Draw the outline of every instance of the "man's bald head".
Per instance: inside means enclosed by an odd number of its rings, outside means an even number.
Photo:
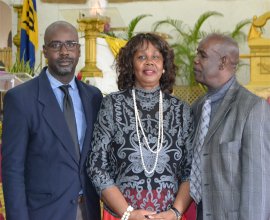
[[[48,26],[45,32],[44,39],[43,52],[46,59],[47,57],[48,66],[48,70],[51,75],[64,84],[69,83],[73,79],[75,72],[76,67],[80,56],[80,45],[78,41],[78,33],[75,27],[69,23],[64,21],[56,21]]]
[[[209,35],[201,42],[208,42],[210,41],[212,45],[215,44],[216,49],[218,53],[219,53],[221,57],[226,57],[228,60],[228,64],[230,68],[231,66],[231,71],[235,72],[238,64],[239,62],[239,50],[238,43],[232,38],[228,36],[216,33],[214,33]]]
[[[77,39],[75,40],[78,40],[78,36],[76,28],[71,24],[65,21],[56,21],[48,26],[45,31],[44,39],[44,43],[47,44],[50,42],[50,36],[52,36],[55,32],[59,31],[59,29],[70,31],[77,35]]]
[[[196,81],[201,83],[205,85],[210,89],[216,89],[222,87],[229,80],[235,75],[239,61],[239,50],[237,42],[230,37],[220,34],[215,33],[209,35],[200,42],[197,50],[197,54],[194,60],[194,72]]]

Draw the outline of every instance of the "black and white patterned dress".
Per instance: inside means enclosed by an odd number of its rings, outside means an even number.
[[[192,157],[193,120],[190,107],[186,104],[173,96],[167,94],[163,94],[163,118],[164,138],[161,151],[159,152],[157,165],[155,171],[149,175],[143,169],[138,140],[136,130],[134,108],[131,89],[113,93],[105,97],[102,104],[97,122],[95,126],[92,143],[92,150],[89,156],[87,164],[87,172],[94,184],[98,193],[110,186],[115,185],[120,189],[129,204],[138,210],[140,208],[159,212],[167,210],[173,203],[177,194],[180,181],[185,181],[189,179]],[[135,88],[137,105],[141,121],[150,146],[156,150],[158,135],[159,109],[159,97],[160,87],[150,91]],[[147,170],[151,170],[155,162],[156,155],[152,153],[146,148],[141,134],[140,134],[143,151],[143,156]]]

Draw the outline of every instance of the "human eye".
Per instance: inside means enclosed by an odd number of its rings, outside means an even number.
[[[197,51],[197,57],[202,58],[200,59],[204,59],[208,58],[208,57],[206,53],[202,51]]]
[[[52,41],[48,46],[53,49],[59,49],[61,47],[62,43],[58,41]]]
[[[146,60],[146,56],[142,55],[138,55],[137,58],[138,60],[142,60],[140,61]]]
[[[154,55],[153,58],[155,60],[159,60],[160,59],[160,55]]]
[[[204,59],[208,58],[209,57],[205,54],[203,54],[200,56]]]
[[[77,42],[73,41],[66,41],[65,44],[66,47],[69,48],[75,48],[77,44]]]

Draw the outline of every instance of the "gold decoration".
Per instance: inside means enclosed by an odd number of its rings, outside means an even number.
[[[6,219],[5,209],[4,198],[2,188],[2,183],[0,183],[0,190],[1,188],[0,193],[0,217],[1,215],[5,218],[3,219]]]
[[[0,216],[2,215],[4,218],[4,220],[6,216],[5,215],[5,210],[4,199],[2,187],[2,183],[0,181]],[[0,120],[0,137],[2,137],[2,123]]]
[[[124,45],[128,42],[127,41],[122,39],[110,37],[111,36],[105,36],[105,39],[108,44],[110,49],[112,52],[115,58],[118,53],[121,47],[126,46]]]
[[[248,37],[248,44],[250,48],[250,54],[246,55],[241,55],[240,58],[246,58],[250,59],[250,81],[245,87],[254,93],[261,97],[266,98],[270,96],[270,39],[263,37],[261,29],[267,22],[270,18],[270,12],[268,12],[258,17],[256,16],[253,17],[253,21],[251,25]]]
[[[104,29],[104,26],[108,19],[109,18],[103,17],[85,17],[83,18],[79,18],[77,21],[79,25],[79,30],[84,32],[85,34],[85,65],[81,71],[82,73],[83,78],[88,77],[102,77],[103,75],[101,71],[101,70],[96,67],[96,39]]]
[[[12,48],[6,47],[8,48],[0,48],[0,59],[3,63],[5,67],[6,72],[12,65]]]
[[[13,5],[14,10],[17,12],[17,32],[15,36],[13,38],[13,42],[17,48],[17,56],[21,55],[20,54],[20,41],[21,25],[20,27],[21,23],[22,11],[23,5],[19,4],[17,5]]]

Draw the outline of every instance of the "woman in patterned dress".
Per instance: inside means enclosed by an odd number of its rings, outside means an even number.
[[[106,96],[103,101],[95,128],[92,143],[92,148],[87,163],[87,172],[92,181],[104,204],[105,210],[117,219],[127,220],[158,219],[168,219],[173,220],[180,219],[192,200],[189,195],[188,181],[191,167],[192,156],[193,122],[190,106],[171,95],[175,79],[176,67],[174,63],[174,54],[167,42],[157,35],[149,33],[143,33],[135,36],[120,50],[116,60],[116,69],[118,73],[118,85],[119,91]]]

